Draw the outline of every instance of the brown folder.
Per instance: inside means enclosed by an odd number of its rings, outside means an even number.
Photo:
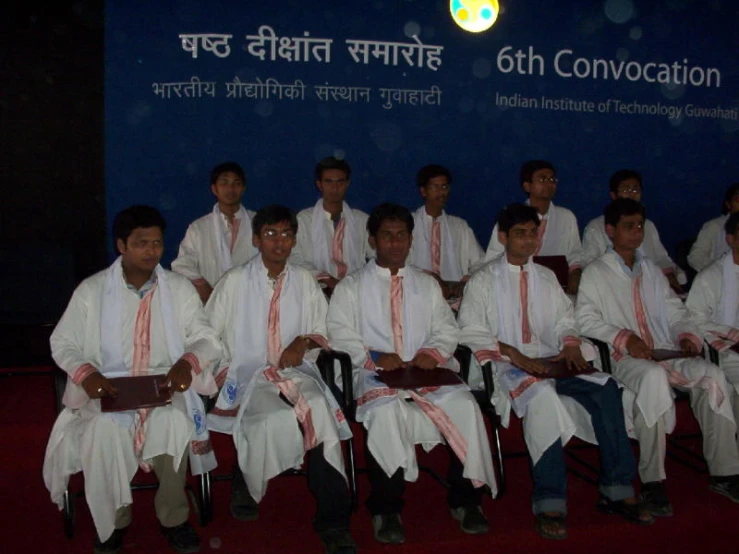
[[[459,375],[450,369],[441,367],[430,370],[421,369],[415,366],[411,366],[391,371],[377,371],[377,378],[391,388],[400,389],[416,389],[426,387],[434,387],[450,385],[457,385],[464,384]]]
[[[734,351],[734,352],[739,354],[739,341],[732,346],[731,345],[730,350]]]
[[[538,358],[537,361],[543,364],[547,367],[547,371],[544,373],[537,373],[527,372],[536,377],[545,378],[551,378],[555,379],[572,377],[580,375],[590,374],[599,371],[589,363],[585,369],[581,370],[574,367],[568,367],[566,359],[562,359],[554,361],[550,358]]]
[[[168,386],[164,386],[165,375],[150,375],[145,376],[110,378],[110,383],[118,389],[117,397],[106,396],[101,398],[101,411],[106,412],[114,412],[162,406],[171,403],[172,392]]]
[[[546,267],[554,272],[560,285],[565,289],[568,287],[569,273],[569,266],[566,257],[562,255],[558,255],[556,256],[534,256],[532,260],[535,263]]]
[[[701,354],[686,354],[679,350],[659,349],[653,349],[651,359],[657,362],[665,361],[675,359],[696,357]]]

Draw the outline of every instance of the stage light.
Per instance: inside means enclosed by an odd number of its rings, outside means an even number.
[[[466,31],[476,33],[482,32],[488,29],[494,24],[497,19],[500,9],[498,0],[450,0],[450,10],[452,17],[457,25]]]

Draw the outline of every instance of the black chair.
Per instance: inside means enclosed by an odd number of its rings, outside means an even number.
[[[75,506],[77,497],[84,497],[84,489],[73,493],[68,488],[64,493],[62,511],[63,524],[65,536],[71,540],[74,535]],[[198,477],[199,489],[197,493],[190,484],[185,485],[201,526],[205,526],[207,522],[205,518],[205,507],[201,500],[204,496],[205,481],[207,474]],[[55,366],[54,371],[54,380],[57,414],[61,412],[64,408],[62,400],[68,377],[67,373]],[[146,483],[133,481],[131,485],[131,491],[158,489],[158,483]]]
[[[685,239],[677,243],[675,251],[676,252],[675,263],[686,273],[687,283],[683,287],[685,291],[688,291],[697,273],[688,263],[688,256],[693,245],[696,239],[695,237],[690,237],[692,238]]]
[[[351,358],[344,352],[323,349],[320,353],[316,363],[322,378],[334,395],[347,418],[346,406],[350,404],[347,400],[353,398],[353,382],[351,378]],[[213,475],[209,472],[201,476],[200,503],[200,511],[201,521],[203,526],[212,520],[213,508],[212,488],[213,482],[228,481],[233,480],[233,473]],[[346,441],[345,460],[350,494],[353,508],[356,509],[357,503],[356,494],[357,486],[356,482],[355,453],[353,438]],[[333,378],[335,361],[341,365],[342,384],[343,390],[338,386]],[[291,469],[280,474],[284,476],[303,476],[307,474],[301,469]],[[213,398],[206,403],[207,410],[211,409],[215,403]],[[345,367],[349,368],[349,380],[342,378],[346,374]]]

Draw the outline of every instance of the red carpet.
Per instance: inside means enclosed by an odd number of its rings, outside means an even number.
[[[616,516],[599,515],[593,508],[598,496],[594,487],[572,476],[569,480],[569,538],[564,541],[544,541],[534,531],[529,499],[531,485],[526,457],[507,459],[508,491],[500,500],[485,499],[483,508],[492,525],[489,535],[472,537],[463,534],[446,509],[444,489],[426,474],[406,487],[406,505],[403,515],[406,531],[406,544],[386,547],[374,541],[368,513],[362,505],[352,519],[352,531],[362,553],[430,554],[479,552],[532,553],[578,553],[590,551],[600,554],[670,551],[739,552],[739,506],[707,490],[707,478],[668,459],[668,487],[676,516],[659,520],[649,528],[628,524]],[[49,499],[40,473],[46,441],[55,417],[53,386],[50,375],[3,377],[0,390],[0,516],[4,532],[2,553],[92,553],[93,526],[83,498],[78,498],[74,539],[68,541],[63,533],[61,516]],[[322,553],[322,545],[310,526],[314,505],[303,477],[279,477],[271,482],[257,521],[244,523],[233,520],[228,512],[229,482],[214,483],[214,519],[206,528],[199,528],[205,553]],[[134,492],[134,521],[124,543],[123,554],[137,554],[171,551],[158,531],[151,490]],[[233,453],[228,437],[219,436],[216,446],[222,472],[231,466]],[[429,455],[419,454],[420,461],[445,473],[446,453],[438,448]],[[503,440],[506,450],[521,449],[520,429],[505,430]],[[695,424],[680,405],[679,424],[683,429]],[[360,475],[360,492],[365,498],[368,487],[365,476]],[[595,460],[595,450],[584,451],[587,458]],[[73,478],[72,485],[78,491],[82,481]],[[699,450],[698,440],[688,443]]]

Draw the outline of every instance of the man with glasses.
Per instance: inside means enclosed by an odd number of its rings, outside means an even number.
[[[526,203],[536,208],[542,223],[538,228],[539,236],[539,247],[533,256],[565,256],[569,267],[567,289],[568,294],[576,294],[578,289],[582,265],[581,261],[582,249],[576,217],[570,210],[555,205],[552,201],[557,189],[558,181],[555,168],[550,162],[543,160],[531,160],[522,164],[520,172],[520,184],[529,197]],[[497,224],[493,230],[486,254],[485,260],[488,261],[501,255],[506,248],[498,239]]]
[[[662,243],[655,225],[651,220],[647,219],[644,225],[644,240],[640,249],[641,253],[655,263],[663,272],[668,279],[671,287],[677,294],[684,294],[681,284],[687,282],[684,272],[673,262]],[[583,267],[587,265],[604,254],[608,247],[612,244],[606,233],[604,216],[602,215],[587,223],[583,236]],[[622,169],[612,174],[609,183],[611,201],[617,198],[630,198],[640,203],[643,187],[641,175],[636,171],[629,169]]]
[[[346,161],[331,156],[320,161],[315,168],[315,184],[322,196],[313,207],[302,210],[297,217],[300,230],[297,237],[297,243],[292,255],[291,262],[310,270],[326,290],[333,290],[337,282],[349,273],[363,266],[368,258],[373,256],[372,250],[369,246],[366,228],[367,214],[357,209],[351,209],[344,200],[350,183],[351,169]]]
[[[208,427],[212,430],[233,435],[239,467],[234,472],[230,506],[232,515],[238,520],[252,520],[258,517],[257,503],[264,497],[269,479],[301,464],[307,453],[308,485],[318,504],[313,523],[329,553],[355,553],[356,547],[349,532],[351,501],[347,484],[340,441],[351,436],[348,425],[331,393],[323,382],[314,363],[321,347],[327,347],[326,323],[327,302],[311,272],[287,262],[296,241],[298,223],[294,214],[284,206],[268,206],[258,211],[253,220],[253,242],[260,252],[251,261],[228,272],[217,284],[206,307],[212,326],[221,338],[224,353],[215,377],[220,390],[215,408],[208,415]]]
[[[409,261],[413,265],[430,273],[439,281],[445,298],[460,298],[466,281],[485,256],[472,230],[464,219],[446,214],[444,210],[451,191],[452,176],[448,169],[440,165],[427,165],[419,170],[416,177],[416,182],[424,203],[413,215],[415,223]]]

